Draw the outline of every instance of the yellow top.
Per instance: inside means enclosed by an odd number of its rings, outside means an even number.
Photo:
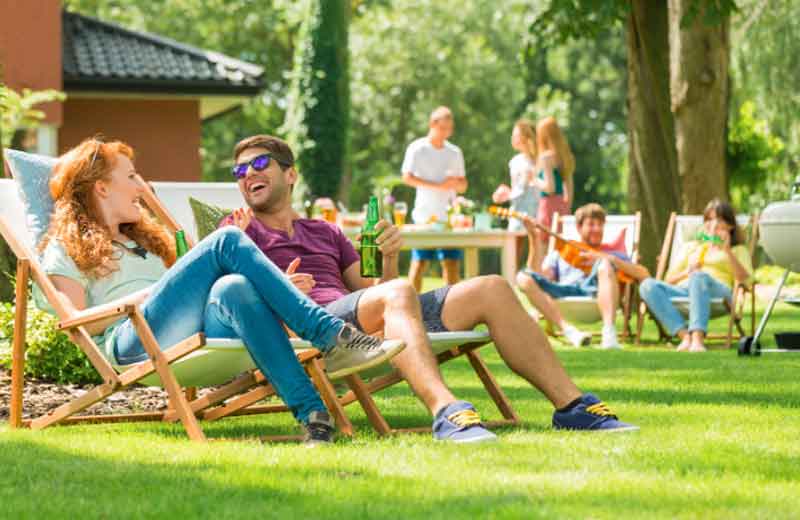
[[[732,266],[724,250],[719,247],[712,247],[707,243],[702,243],[698,241],[692,241],[685,243],[678,255],[679,260],[668,270],[667,279],[687,268],[691,262],[700,260],[701,264],[700,270],[710,275],[720,282],[732,287],[735,281]],[[732,247],[732,253],[749,274],[752,275],[752,263],[747,247],[741,244]],[[686,282],[684,278],[680,283]]]

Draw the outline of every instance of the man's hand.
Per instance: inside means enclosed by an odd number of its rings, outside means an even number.
[[[315,285],[315,280],[311,274],[303,273],[295,273],[301,262],[301,258],[297,257],[291,262],[286,271],[286,273],[289,279],[299,290],[305,294],[309,294]]]
[[[234,210],[232,216],[233,220],[233,224],[240,228],[243,232],[246,230],[253,218],[253,212],[252,208],[246,207],[248,208],[238,208]],[[298,260],[299,264],[299,259],[295,259]]]
[[[385,259],[390,259],[398,256],[402,246],[402,237],[398,227],[382,219],[376,224],[375,228],[379,233],[376,241],[382,254]]]
[[[441,188],[445,190],[453,190],[459,193],[463,193],[467,188],[467,182],[465,177],[459,176],[447,176],[444,181],[440,184]]]

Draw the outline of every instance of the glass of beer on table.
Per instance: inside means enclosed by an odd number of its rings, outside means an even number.
[[[399,227],[404,225],[406,219],[408,208],[407,203],[400,201],[395,202],[393,210],[393,216],[395,225]]]

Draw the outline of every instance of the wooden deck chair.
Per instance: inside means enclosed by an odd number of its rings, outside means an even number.
[[[731,303],[719,297],[711,301],[711,318],[729,315],[727,333],[709,333],[705,339],[712,341],[723,340],[727,349],[732,345],[734,325],[740,336],[747,335],[742,325],[745,304],[749,301],[751,317],[750,335],[754,334],[755,326],[755,292],[751,285],[735,283]],[[663,281],[670,268],[678,261],[677,256],[680,250],[687,241],[691,240],[701,228],[703,221],[702,215],[677,215],[674,211],[670,216],[665,236],[658,259],[656,275],[656,279]],[[755,268],[755,255],[758,238],[758,216],[737,215],[737,222],[746,235],[746,244],[752,261]],[[637,345],[641,343],[642,332],[646,315],[653,317],[643,300],[638,307],[636,341]],[[688,298],[674,298],[673,301],[684,316],[688,316],[689,303]],[[659,342],[669,341],[669,336],[658,321],[653,318],[659,330]]]
[[[246,350],[232,351],[228,348],[221,348],[202,334],[196,334],[162,351],[138,306],[126,305],[102,310],[75,312],[64,301],[44,271],[32,249],[32,238],[26,227],[24,210],[12,181],[4,179],[0,181],[0,233],[17,257],[15,319],[12,346],[12,382],[9,424],[12,428],[25,427],[41,429],[54,425],[94,422],[181,421],[190,439],[194,441],[205,441],[206,437],[190,404],[191,392],[184,393],[181,388],[222,384],[249,369],[252,377],[262,379]],[[26,326],[29,281],[36,283],[60,320],[58,325],[85,354],[102,379],[102,383],[79,397],[58,407],[45,415],[31,420],[22,421]],[[124,367],[115,367],[105,357],[85,328],[94,322],[117,316],[129,316],[150,360]],[[162,412],[122,414],[116,415],[76,415],[107,397],[136,383],[161,386],[167,391],[169,410]],[[307,348],[297,352],[298,359],[314,382],[342,434],[352,435],[353,429],[324,371],[320,352],[315,349]],[[300,435],[262,437],[262,440],[298,440]],[[264,396],[275,394],[271,387],[264,386]]]
[[[617,239],[624,230],[625,234],[625,250],[632,262],[639,262],[639,247],[641,228],[641,213],[637,212],[633,215],[608,215],[605,221],[603,243],[609,243],[613,240]],[[566,320],[573,323],[592,324],[602,320],[596,297],[583,296],[585,297],[569,297],[555,300],[562,314]],[[630,320],[634,306],[634,302],[638,296],[636,288],[636,282],[629,282],[620,284],[620,297],[619,308],[623,314],[623,329],[621,337],[626,338],[632,337]],[[566,238],[580,240],[574,215],[562,216],[556,213],[553,217],[552,226],[553,231],[561,230],[561,234]],[[555,239],[551,237],[548,244],[548,253],[555,249]],[[548,333],[555,336],[560,335],[548,327]],[[599,336],[600,332],[593,332],[592,336]]]
[[[189,204],[189,196],[223,207],[234,207],[243,204],[236,183],[193,183],[153,182],[153,186],[158,198],[149,196],[147,202],[161,220],[171,229],[195,229],[194,221]],[[462,356],[466,356],[503,418],[499,420],[484,422],[489,427],[520,424],[520,420],[507,397],[476,350],[492,342],[488,333],[477,331],[459,331],[429,334],[430,343],[440,365]],[[265,397],[264,376],[246,372],[225,388],[190,402],[190,408],[203,419],[213,420],[232,415],[267,413],[287,411],[283,404],[258,404]],[[339,397],[339,404],[344,406],[357,402],[361,405],[370,423],[378,434],[384,435],[391,433],[429,431],[430,427],[403,429],[394,429],[390,427],[370,395],[405,380],[387,362],[366,372],[345,377],[340,381],[334,381],[338,387],[347,389]],[[216,348],[223,348],[233,351],[245,349],[238,341],[208,340]],[[291,341],[296,349],[302,350],[311,347],[307,342],[293,337]]]

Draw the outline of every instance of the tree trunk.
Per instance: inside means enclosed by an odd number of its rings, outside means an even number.
[[[628,187],[629,205],[632,211],[642,211],[641,261],[653,270],[669,217],[670,212],[679,210],[681,197],[674,134],[673,118],[670,108],[667,0],[633,0],[628,20],[627,42],[628,54],[628,124],[629,146],[629,182]]]
[[[685,0],[669,0],[670,79],[671,107],[675,123],[675,139],[678,156],[678,172],[681,184],[681,210],[685,213],[700,213],[710,199],[717,197],[728,199],[727,173],[725,160],[728,89],[729,48],[728,39],[728,17],[714,25],[704,24],[702,11],[685,27],[680,27],[692,2]]]

